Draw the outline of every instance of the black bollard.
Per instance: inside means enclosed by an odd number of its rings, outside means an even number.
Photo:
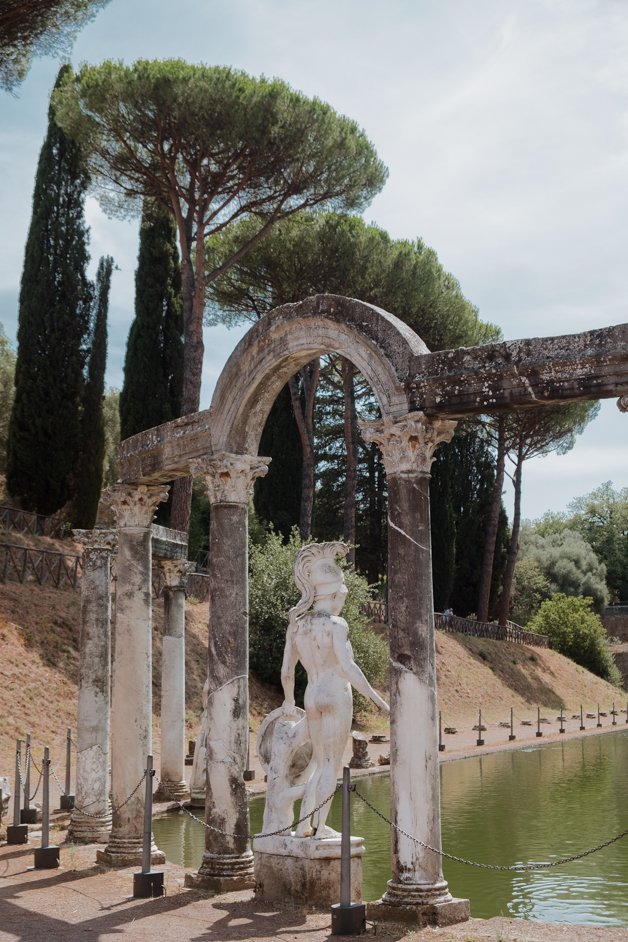
[[[250,768],[250,740],[247,744],[247,753],[246,768],[243,773],[243,779],[245,782],[254,780],[255,776],[255,771]],[[249,736],[251,731],[249,728]]]
[[[65,784],[64,793],[60,798],[60,811],[72,810],[74,808],[75,798],[74,794],[71,794],[71,750],[72,746],[71,729],[68,728],[66,738],[66,753]]]
[[[508,738],[510,742],[516,740],[516,735],[514,733],[514,710],[511,706],[510,713],[510,733]]]
[[[597,709],[597,725],[596,723],[597,728],[601,728],[602,727],[602,723],[600,717],[600,709],[599,704],[598,702]]]
[[[133,898],[143,898],[160,897],[164,895],[164,871],[151,871],[152,821],[152,793],[153,779],[155,772],[153,768],[153,756],[149,754],[147,758],[143,842],[143,859],[141,872],[133,874]]]
[[[43,781],[42,786],[43,790],[42,797],[42,827],[41,846],[34,851],[34,869],[54,869],[60,866],[60,850],[59,846],[49,844],[49,818],[50,814],[49,799],[49,771],[50,763],[48,746],[44,748],[44,752],[42,769]]]
[[[543,734],[540,727],[541,727],[541,722],[540,707],[537,707],[537,726],[536,737],[541,737],[544,735]]]
[[[14,793],[13,799],[14,805],[13,825],[7,826],[7,844],[26,844],[28,841],[28,825],[21,822],[20,806],[22,785],[21,776],[21,751],[22,741],[18,739],[16,742],[16,759],[15,770]]]
[[[481,709],[479,710],[478,733],[478,737],[476,741],[476,746],[484,746],[484,740],[482,736],[482,718]]]
[[[366,932],[366,906],[363,902],[357,903],[351,902],[351,848],[350,825],[350,768],[346,765],[343,770],[342,797],[341,865],[340,888],[340,903],[331,905],[331,935],[358,935]]]
[[[615,708],[615,704],[613,701],[612,708],[612,717],[613,717],[612,721],[612,725],[615,726],[617,725],[617,721],[616,719],[617,713]]]
[[[440,752],[445,751],[445,745],[442,739],[442,714],[439,710],[439,743],[438,747]]]
[[[37,808],[30,808],[30,791],[31,749],[31,738],[29,733],[26,737],[24,780],[24,792],[23,805],[20,818],[23,824],[35,824],[37,820]]]
[[[563,710],[562,706],[561,705],[560,716],[560,726],[559,733],[565,733]]]
[[[584,723],[583,720],[583,708],[581,704],[580,711],[580,731],[584,731],[585,729]]]

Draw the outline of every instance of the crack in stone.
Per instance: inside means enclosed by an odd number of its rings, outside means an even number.
[[[427,547],[421,544],[399,527],[391,520],[389,515],[388,522],[390,527],[391,527],[419,548],[425,552],[427,552]]]

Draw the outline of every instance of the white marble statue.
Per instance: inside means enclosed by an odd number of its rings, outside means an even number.
[[[298,554],[294,566],[294,579],[302,594],[300,601],[290,612],[281,676],[285,699],[282,707],[267,718],[261,739],[267,762],[268,786],[266,802],[268,812],[264,820],[264,831],[289,824],[294,800],[302,794],[301,817],[306,819],[297,826],[296,836],[323,839],[338,836],[326,824],[330,803],[315,812],[316,807],[334,791],[351,727],[353,708],[351,686],[370,700],[382,711],[389,712],[389,707],[372,687],[354,660],[346,622],[340,615],[347,593],[343,572],[334,559],[348,552],[348,546],[339,542],[306,545]],[[295,706],[294,695],[295,668],[299,659],[307,673],[308,680],[304,698],[305,714]]]

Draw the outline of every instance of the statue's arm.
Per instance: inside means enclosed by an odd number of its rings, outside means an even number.
[[[294,642],[292,629],[288,628],[281,671],[281,680],[284,693],[284,707],[290,708],[294,708],[295,703],[294,696],[294,690],[295,670],[298,659],[298,655]]]
[[[337,616],[334,620],[336,624],[332,635],[334,651],[343,675],[359,693],[372,701],[382,712],[389,713],[389,706],[370,684],[359,666],[354,662],[352,649],[348,637],[348,625],[344,619]]]

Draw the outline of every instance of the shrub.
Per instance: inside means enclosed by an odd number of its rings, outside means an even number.
[[[608,647],[606,633],[600,618],[592,610],[592,598],[576,596],[568,596],[559,593],[542,603],[540,609],[528,625],[528,629],[549,636],[551,647],[593,673],[618,686],[622,684],[621,676]]]
[[[250,667],[261,680],[280,686],[280,675],[288,621],[288,610],[299,600],[300,594],[292,579],[292,567],[297,553],[304,543],[294,529],[288,543],[284,543],[280,534],[268,530],[264,539],[250,545],[249,570],[250,645]],[[342,614],[349,624],[349,635],[355,659],[371,683],[376,685],[385,682],[388,666],[388,649],[385,641],[368,629],[362,606],[371,596],[367,581],[355,571],[345,570],[345,577],[349,592]],[[295,684],[297,699],[301,702],[307,676],[299,664],[297,668]],[[355,701],[356,712],[363,710],[364,700],[356,694]]]

